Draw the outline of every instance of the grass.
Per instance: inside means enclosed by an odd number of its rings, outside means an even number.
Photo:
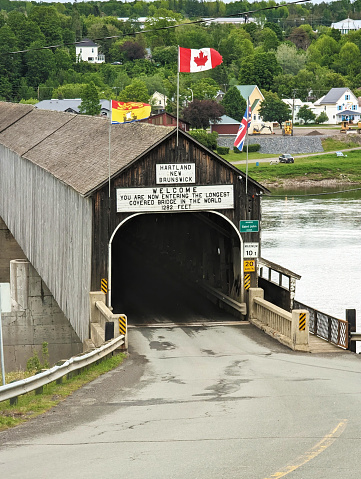
[[[95,363],[79,374],[74,373],[69,379],[64,375],[62,384],[51,383],[43,387],[43,393],[39,395],[35,394],[35,391],[19,396],[17,405],[10,406],[10,400],[0,402],[0,431],[16,426],[49,410],[70,395],[75,391],[105,373],[115,368],[121,364],[125,358],[125,354],[121,353],[105,359],[98,364]],[[7,377],[13,377],[17,379],[25,373],[12,373]]]
[[[324,149],[325,152],[332,151],[361,147],[361,143],[356,142],[350,138],[346,137],[344,141],[340,140],[336,140],[332,138],[327,138],[323,140],[322,141],[322,145]]]
[[[329,154],[300,158],[296,158],[294,164],[282,164],[272,165],[260,162],[258,167],[255,163],[248,164],[248,173],[250,177],[259,182],[281,182],[288,179],[301,180],[310,179],[308,180],[336,179],[358,183],[361,183],[361,150],[359,151],[351,151],[347,153],[347,157],[338,157],[334,154]],[[245,173],[246,165],[234,165]]]

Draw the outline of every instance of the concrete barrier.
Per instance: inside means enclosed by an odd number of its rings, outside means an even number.
[[[293,310],[291,313],[273,304],[268,301],[264,300],[264,291],[260,288],[250,288],[249,293],[249,321],[283,344],[294,350],[301,351],[309,351],[309,312],[306,310]]]
[[[90,336],[95,347],[99,347],[104,344],[106,340],[105,336],[106,324],[113,323],[114,333],[114,337],[117,337],[121,335],[119,327],[119,318],[121,317],[123,324],[125,321],[125,335],[124,344],[122,345],[122,349],[128,349],[127,317],[123,314],[113,314],[111,310],[105,305],[106,296],[102,291],[90,292]]]

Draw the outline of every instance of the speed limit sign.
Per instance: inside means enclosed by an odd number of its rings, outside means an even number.
[[[256,258],[258,257],[259,247],[259,243],[257,242],[254,242],[250,243],[244,243],[244,258]]]

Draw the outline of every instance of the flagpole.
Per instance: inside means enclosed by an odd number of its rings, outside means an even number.
[[[112,115],[112,100],[110,100],[110,115],[109,134],[109,138],[108,157],[108,168],[109,186],[109,200],[111,196],[111,135]]]
[[[246,194],[247,196],[248,186],[248,130],[249,112],[249,98],[248,96],[247,103],[247,119],[246,138]]]
[[[177,146],[178,148],[179,129],[179,79],[180,61],[180,49],[178,44],[178,60],[177,79],[177,141],[176,139]]]

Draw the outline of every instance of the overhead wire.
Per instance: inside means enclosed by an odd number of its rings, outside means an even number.
[[[241,12],[230,15],[206,18],[178,24],[159,27],[149,30],[143,30],[136,32],[124,33],[117,35],[95,38],[94,41],[109,40],[148,33],[153,33],[157,31],[168,30],[186,26],[199,24],[212,22],[218,18],[224,18],[245,17],[245,24],[250,15],[264,11],[276,9],[291,5],[303,3],[311,3],[310,0],[296,0],[296,1],[280,4],[255,10],[251,10],[246,12]],[[68,42],[60,44],[25,49],[23,50],[11,51],[2,53],[2,55],[9,55],[25,53],[32,51],[48,50],[75,45],[80,45],[86,41],[78,41],[76,42]]]

